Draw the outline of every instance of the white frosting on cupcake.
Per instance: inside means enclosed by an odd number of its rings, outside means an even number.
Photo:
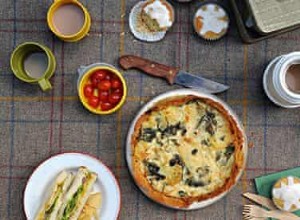
[[[297,209],[300,209],[300,201],[299,203],[300,195],[300,184],[298,183],[294,183],[294,178],[290,176],[288,177],[287,178],[288,182],[287,186],[285,183],[281,183],[281,187],[279,188],[273,188],[273,192],[272,193],[274,198],[282,200],[284,205],[283,209],[287,211],[291,210],[291,209],[293,205],[297,207]]]
[[[160,28],[171,27],[172,25],[171,13],[170,12],[166,6],[159,0],[155,0],[154,2],[149,4],[144,8],[144,12],[150,16],[153,19],[157,21],[160,27]]]
[[[227,15],[223,8],[215,4],[206,4],[206,5],[198,9],[197,13],[196,14],[196,18],[200,16],[202,21],[203,25],[199,33],[200,35],[204,35],[209,31],[213,32],[217,34],[222,32],[222,30],[227,29],[229,24],[229,22],[222,19],[223,18]]]

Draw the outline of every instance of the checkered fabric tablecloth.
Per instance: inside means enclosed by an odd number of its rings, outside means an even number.
[[[233,220],[241,219],[242,206],[245,202],[240,195],[244,192],[254,190],[252,179],[257,176],[287,168],[299,166],[300,118],[299,109],[289,110],[276,107],[266,97],[262,88],[262,77],[265,66],[273,57],[293,51],[300,50],[300,30],[249,46],[242,44],[233,21],[228,35],[220,41],[211,43],[199,39],[193,32],[191,20],[199,2],[188,4],[176,5],[176,23],[163,41],[152,44],[142,43],[134,39],[129,31],[128,16],[130,10],[137,0],[81,0],[89,10],[93,20],[90,35],[78,43],[73,44],[61,42],[48,31],[45,16],[52,1],[48,0],[0,0],[0,118],[0,220],[11,219],[16,220],[25,219],[22,209],[22,195],[27,179],[37,165],[50,156],[60,152],[73,151],[87,152],[98,157],[110,167],[121,184],[122,198],[123,203],[119,219],[139,219],[143,220],[158,219],[168,220],[185,219],[216,220],[222,219]],[[152,78],[133,70],[124,73],[129,89],[129,96],[122,110],[113,115],[100,117],[87,112],[78,100],[76,89],[77,71],[78,66],[101,61],[116,65],[119,56],[128,53],[139,55],[184,69],[230,85],[231,89],[220,97],[229,103],[237,113],[246,128],[250,144],[247,168],[243,178],[227,197],[215,204],[202,210],[187,212],[170,210],[150,201],[135,187],[128,172],[124,158],[125,139],[130,122],[140,107],[151,98],[165,91],[173,89],[165,81]],[[35,41],[46,45],[54,51],[58,64],[55,76],[51,79],[55,89],[47,93],[42,93],[38,87],[22,83],[13,76],[9,66],[10,54],[16,46],[25,41]]]

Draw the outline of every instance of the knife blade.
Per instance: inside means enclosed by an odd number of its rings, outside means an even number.
[[[262,206],[271,210],[279,210],[274,204],[272,200],[263,196],[252,193],[247,192],[247,193],[242,194],[243,196],[251,201],[255,202],[257,204],[262,205]],[[298,216],[292,213],[287,212],[283,211],[282,212],[288,217],[294,218],[296,217],[300,218]]]
[[[129,69],[134,68],[141,70],[149,75],[166,79],[171,85],[178,84],[182,86],[201,90],[208,93],[218,93],[226,91],[229,87],[229,86],[198,76],[193,75],[189,73],[179,70],[179,68],[171,67],[163,64],[157,63],[147,59],[140,57],[132,55],[125,55],[120,57],[119,62],[120,66],[125,70]]]

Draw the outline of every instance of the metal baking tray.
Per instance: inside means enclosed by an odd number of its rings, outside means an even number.
[[[244,42],[249,44],[253,43],[273,37],[278,35],[284,33],[300,28],[300,24],[289,27],[276,31],[267,34],[263,34],[258,31],[257,28],[251,27],[251,25],[247,24],[247,23],[252,15],[252,13],[248,4],[246,2],[249,0],[229,0],[233,14],[234,14],[239,33],[243,41]],[[299,1],[300,3],[300,0],[296,0],[294,1]],[[286,1],[284,0],[279,0],[282,1]]]
[[[256,25],[257,30],[263,34],[267,34],[276,31],[280,30],[300,24],[300,0],[247,0],[252,16]]]

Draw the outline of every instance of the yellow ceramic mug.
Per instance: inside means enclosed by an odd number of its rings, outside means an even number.
[[[88,33],[90,29],[91,23],[91,18],[89,13],[85,7],[77,0],[54,0],[54,2],[51,6],[48,11],[47,18],[47,22],[49,27],[54,34],[62,40],[68,42],[76,42],[80,40],[85,37]],[[70,12],[70,8],[67,9],[66,6],[69,7],[73,7],[73,9],[79,8],[82,13],[83,13],[84,21],[82,25],[80,30],[78,32],[70,34],[65,34],[58,30],[57,25],[54,20],[59,12],[63,7]],[[65,23],[70,22],[74,22],[74,20],[70,21],[69,19],[69,21],[65,19],[65,13],[64,15],[64,19],[61,21]],[[67,25],[68,27],[69,29],[69,25]]]

